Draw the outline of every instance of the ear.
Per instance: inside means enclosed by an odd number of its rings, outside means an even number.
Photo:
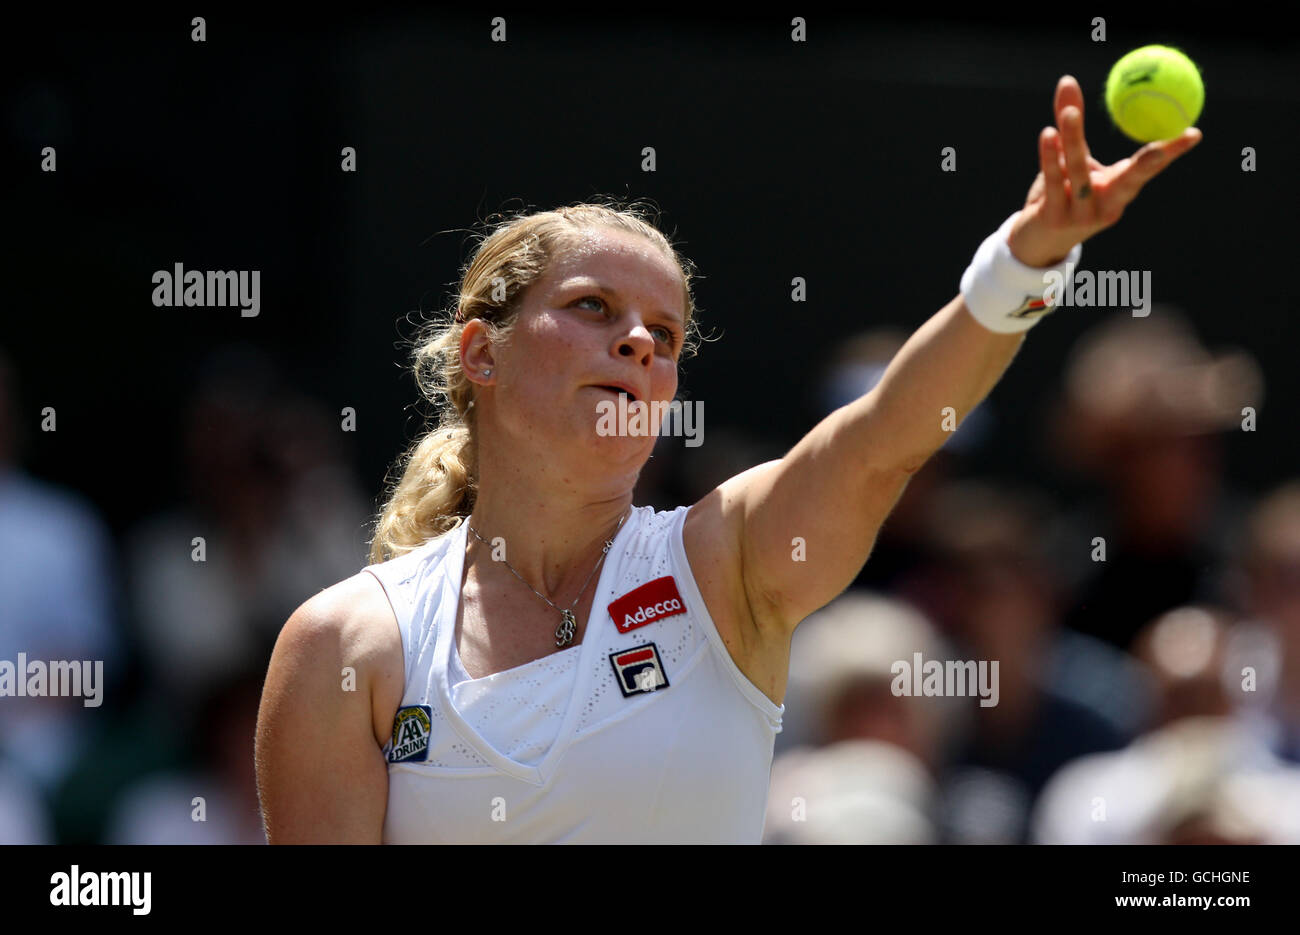
[[[491,382],[490,377],[485,376],[485,371],[496,371],[496,364],[493,347],[488,337],[486,326],[476,317],[465,324],[460,341],[460,360],[462,368],[471,382],[482,384]]]

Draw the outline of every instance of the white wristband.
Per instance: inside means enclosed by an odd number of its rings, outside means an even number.
[[[985,328],[998,333],[1012,333],[1026,331],[1054,308],[1046,300],[1057,302],[1065,289],[1081,256],[1081,244],[1076,244],[1064,260],[1055,266],[1039,268],[1027,266],[1012,255],[1006,242],[1012,226],[1020,212],[1016,211],[980,245],[961,279],[961,293],[973,317]],[[1058,289],[1048,290],[1053,272],[1057,275]]]

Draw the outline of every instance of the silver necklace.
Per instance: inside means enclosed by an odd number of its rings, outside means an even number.
[[[561,622],[555,631],[556,647],[562,647],[571,642],[576,634],[577,620],[572,608],[580,601],[596,571],[600,566],[605,556],[612,547],[614,540],[630,512],[623,514],[613,535],[605,541],[601,555],[569,609],[561,609],[529,584],[506,560],[502,559],[507,568],[522,582],[553,608],[561,612]],[[484,544],[491,547],[491,543],[486,540],[466,521],[468,530]]]

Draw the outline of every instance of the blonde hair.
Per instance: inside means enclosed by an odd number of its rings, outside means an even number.
[[[692,355],[698,346],[698,322],[691,284],[698,275],[696,268],[655,225],[658,217],[643,203],[620,204],[613,200],[581,203],[529,214],[521,212],[503,218],[487,232],[476,235],[479,242],[462,272],[454,306],[421,327],[412,341],[413,374],[423,398],[441,411],[436,424],[416,440],[396,462],[385,479],[390,492],[376,521],[368,561],[378,563],[395,558],[452,529],[471,513],[477,493],[477,474],[473,385],[461,368],[459,350],[463,327],[472,317],[484,321],[491,342],[499,346],[509,341],[521,307],[523,292],[578,243],[584,229],[606,227],[642,236],[671,256],[682,273],[686,331],[681,360]],[[390,485],[394,473],[400,478]]]

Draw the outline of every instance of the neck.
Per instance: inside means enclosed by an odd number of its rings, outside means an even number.
[[[488,485],[480,477],[480,491],[468,524],[487,544],[467,533],[467,566],[475,565],[481,578],[488,566],[499,566],[499,575],[514,577],[498,558],[502,558],[533,588],[564,609],[576,599],[601,558],[606,541],[613,538],[630,513],[631,491],[602,500],[535,490],[517,481],[507,485]]]
[[[486,408],[480,416],[478,439],[478,494],[468,523],[488,544],[467,533],[467,567],[475,567],[477,576],[514,581],[514,575],[500,560],[493,561],[495,545],[504,545],[506,562],[533,588],[564,609],[573,601],[602,555],[604,543],[613,537],[621,519],[630,513],[632,495],[644,458],[631,458],[626,451],[616,461],[609,446],[543,446],[527,433],[505,434]]]

